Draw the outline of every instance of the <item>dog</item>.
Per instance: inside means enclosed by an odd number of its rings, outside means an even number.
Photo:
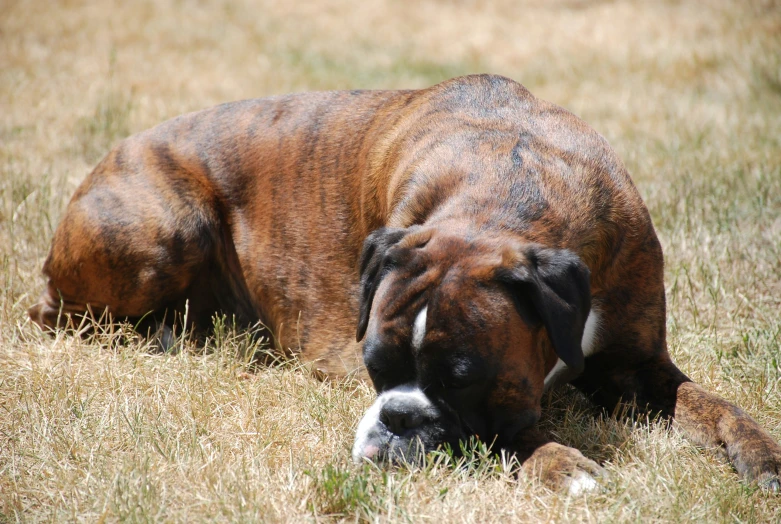
[[[666,347],[663,254],[647,210],[622,163],[605,139],[568,111],[538,99],[518,83],[500,76],[475,75],[456,78],[424,90],[317,92],[236,102],[181,116],[121,141],[97,166],[76,191],[56,231],[43,270],[49,282],[39,302],[28,311],[32,320],[50,330],[83,315],[106,311],[113,319],[178,318],[191,329],[207,329],[215,311],[233,316],[246,326],[262,321],[281,348],[290,348],[329,376],[367,373],[379,395],[359,424],[352,454],[355,460],[413,461],[423,453],[475,437],[516,454],[524,469],[552,487],[576,492],[594,486],[601,467],[574,449],[556,443],[535,429],[544,390],[569,382],[608,411],[625,401],[670,418],[699,445],[722,448],[740,475],[778,491],[781,446],[742,410],[693,383],[672,363]]]

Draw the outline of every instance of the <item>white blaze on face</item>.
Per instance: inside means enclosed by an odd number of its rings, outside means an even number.
[[[600,324],[600,313],[597,309],[592,308],[587,319],[584,329],[581,344],[584,357],[587,357],[599,351],[597,341]],[[560,358],[553,368],[544,379],[544,388],[546,390],[556,384],[558,379],[566,374],[568,368]],[[569,377],[570,380],[575,377]]]
[[[412,339],[411,344],[413,349],[416,351],[420,350],[425,336],[425,332],[427,317],[427,306],[424,306],[417,315],[413,324],[412,331]]]
[[[392,389],[381,394],[367,411],[359,423],[352,451],[353,460],[359,462],[365,459],[373,459],[379,451],[378,443],[382,440],[384,435],[388,430],[380,420],[380,415],[383,407],[388,401],[401,398],[417,409],[426,409],[432,404],[420,388],[404,385]],[[425,305],[418,313],[412,325],[412,332],[411,345],[414,351],[419,351],[422,346],[426,334],[427,310]]]

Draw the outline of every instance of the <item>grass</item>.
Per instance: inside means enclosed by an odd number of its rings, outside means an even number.
[[[258,369],[245,358],[257,342],[223,323],[204,352],[187,346],[176,354],[157,355],[121,326],[85,340],[65,336],[45,337],[29,324],[25,312],[43,288],[40,270],[59,216],[78,183],[113,142],[174,115],[229,100],[311,89],[422,87],[462,73],[492,71],[516,78],[538,95],[573,110],[609,139],[626,163],[648,205],[665,249],[669,344],[676,362],[695,380],[746,409],[777,438],[781,436],[781,6],[775,1],[643,2],[520,1],[337,1],[325,3],[226,1],[53,2],[0,0],[0,359],[0,521],[402,521],[767,522],[781,519],[781,499],[742,481],[714,451],[697,449],[664,424],[604,417],[570,388],[547,397],[543,424],[565,444],[576,446],[607,469],[598,491],[569,499],[515,474],[511,459],[489,455],[480,443],[470,443],[462,460],[442,450],[418,468],[383,469],[349,462],[354,427],[374,394],[364,383],[317,381],[301,363],[287,362]]]

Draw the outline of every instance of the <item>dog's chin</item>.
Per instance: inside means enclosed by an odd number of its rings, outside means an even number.
[[[353,460],[359,463],[365,461],[396,466],[403,465],[411,465],[416,466],[422,464],[427,453],[437,448],[433,446],[427,446],[418,438],[407,438],[391,434],[385,438],[366,441],[363,446],[355,446],[353,450]]]

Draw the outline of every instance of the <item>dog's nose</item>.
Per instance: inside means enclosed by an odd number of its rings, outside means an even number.
[[[422,425],[425,420],[424,406],[421,406],[419,401],[414,398],[400,396],[390,399],[382,406],[379,417],[381,422],[394,434],[400,435],[409,430],[414,429]]]

